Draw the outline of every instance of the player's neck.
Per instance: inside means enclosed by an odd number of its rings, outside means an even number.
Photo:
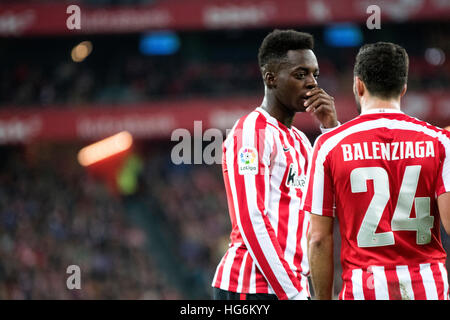
[[[361,102],[361,114],[368,113],[372,112],[378,109],[383,109],[389,111],[389,110],[396,111],[400,111],[400,99],[394,99],[388,100],[380,99],[376,97],[372,97],[364,99]]]
[[[274,96],[268,95],[266,94],[261,104],[261,108],[263,109],[280,122],[287,127],[291,128],[295,114],[296,113],[291,111],[286,109],[285,107],[280,105]]]

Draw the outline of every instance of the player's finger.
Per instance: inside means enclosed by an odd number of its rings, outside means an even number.
[[[307,101],[310,103],[304,105],[309,107],[307,108],[311,108],[315,109],[322,104],[332,105],[333,104],[333,100],[329,98],[329,96],[328,95],[320,94],[313,100],[311,101]]]
[[[327,94],[323,92],[319,92],[321,93],[318,93],[313,96],[312,96],[305,101],[304,106],[308,106],[315,102],[316,100],[321,98],[325,99],[329,99],[333,101],[335,100],[330,96]]]
[[[332,102],[328,101],[330,100],[320,99],[318,100],[310,106],[308,107],[310,112],[314,112],[316,114],[325,113],[330,111],[333,109],[332,104]]]
[[[306,93],[307,94],[305,95],[310,97],[317,94],[321,92],[324,92],[324,90],[318,87],[313,89],[312,89]]]

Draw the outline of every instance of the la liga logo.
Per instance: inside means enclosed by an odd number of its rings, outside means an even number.
[[[252,147],[242,147],[239,151],[238,155],[239,157],[239,174],[243,175],[244,174],[257,174],[258,170],[258,153],[256,149]]]
[[[245,165],[254,164],[257,158],[257,155],[255,151],[249,148],[245,148],[240,154],[240,159],[241,163]]]

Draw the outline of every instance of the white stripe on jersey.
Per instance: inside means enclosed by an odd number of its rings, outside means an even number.
[[[296,195],[297,192],[295,188],[290,188],[289,195],[291,198],[289,205],[289,217],[287,227],[288,225],[288,232],[286,242],[285,254],[285,258],[294,272],[297,277],[296,268],[294,264],[294,260],[296,251],[297,243],[297,232],[299,225],[299,216],[298,211],[294,212],[300,207],[300,199]],[[298,166],[294,148],[291,148],[290,153],[293,160],[294,166]],[[295,137],[291,138],[296,141]],[[294,146],[297,148],[297,145]],[[300,150],[299,148],[296,150]],[[287,136],[286,139],[287,142]]]
[[[256,264],[253,260],[251,271],[250,282],[250,286],[249,293],[257,293],[256,290]]]
[[[362,269],[353,269],[351,278],[352,284],[352,293],[353,291],[354,300],[364,300],[363,285],[362,280],[363,282],[362,275]]]
[[[240,268],[238,280],[237,292],[242,292],[243,282],[245,270],[246,263],[249,255],[249,253],[247,250],[244,254]]]
[[[239,246],[233,245],[228,250],[228,255],[223,268],[222,281],[221,285],[221,289],[226,288],[229,286],[229,282],[231,269],[236,255],[236,251],[238,247]]]
[[[449,300],[449,288],[446,269],[443,263],[436,263],[434,267],[438,266],[439,271],[434,273],[430,263],[419,264],[419,270],[420,278],[418,274],[413,278],[420,279],[420,284],[415,282],[416,294],[413,289],[411,270],[418,270],[410,266],[404,265],[398,265],[395,270],[398,280],[392,277],[388,280],[388,274],[384,266],[372,266],[368,268],[368,272],[367,280],[363,281],[364,277],[364,273],[363,269],[352,269],[351,274],[352,293],[354,300],[365,300],[364,290],[369,291],[374,290],[376,300],[380,300],[399,299],[396,295],[390,298],[389,285],[394,290],[399,290],[401,295],[401,300],[415,300],[419,299],[434,300],[438,300],[440,295],[443,295],[444,300]],[[345,292],[349,289],[345,282],[342,291],[342,299],[345,299]],[[442,281],[443,289],[438,289],[436,284]],[[423,285],[425,296],[420,288]],[[435,280],[435,277],[440,277],[440,280]]]
[[[404,265],[398,265],[400,266],[396,266],[396,272],[399,282],[399,287],[402,299],[403,300],[414,300],[415,298],[414,293],[411,282],[411,278],[408,266]]]
[[[448,276],[446,268],[443,263],[438,263],[444,285],[444,300],[448,300],[450,299],[449,295],[449,291]]]
[[[427,300],[438,300],[437,290],[435,282],[433,275],[433,273],[430,267],[430,263],[425,263],[427,264],[420,264],[420,274],[422,277],[423,283],[425,290]]]
[[[305,236],[301,238],[301,249],[303,253],[303,255],[301,263],[302,273],[308,276],[310,271],[309,267],[309,263],[307,251],[308,249],[307,237]],[[304,211],[304,215],[303,226],[302,234],[305,235],[307,234],[309,222],[310,220],[310,213],[306,211]]]
[[[278,212],[281,195],[280,188],[283,182],[283,177],[286,169],[282,166],[275,165],[272,167],[271,178],[271,183],[274,187],[271,191],[269,204],[267,208],[267,213],[272,226],[274,226],[274,230],[276,235],[278,236],[278,230],[279,216]],[[274,147],[278,150],[282,150],[282,145],[280,140],[276,139],[274,142]],[[281,160],[284,164],[288,161],[284,153],[280,153]],[[278,134],[277,131],[274,135]],[[273,135],[270,136],[274,139]]]
[[[342,300],[345,300],[346,288],[346,284],[344,281],[343,286],[342,292],[341,294]]]
[[[382,266],[372,266],[373,278],[374,276],[373,281],[375,293],[375,296],[377,300],[389,300],[389,296],[388,287],[385,271],[384,267]]]

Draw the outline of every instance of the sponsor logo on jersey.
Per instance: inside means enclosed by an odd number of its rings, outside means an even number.
[[[290,163],[289,171],[286,180],[286,186],[290,188],[292,187],[295,188],[300,188],[300,189],[304,187],[306,183],[306,178],[305,174],[299,175],[295,165],[292,163],[291,165]]]

